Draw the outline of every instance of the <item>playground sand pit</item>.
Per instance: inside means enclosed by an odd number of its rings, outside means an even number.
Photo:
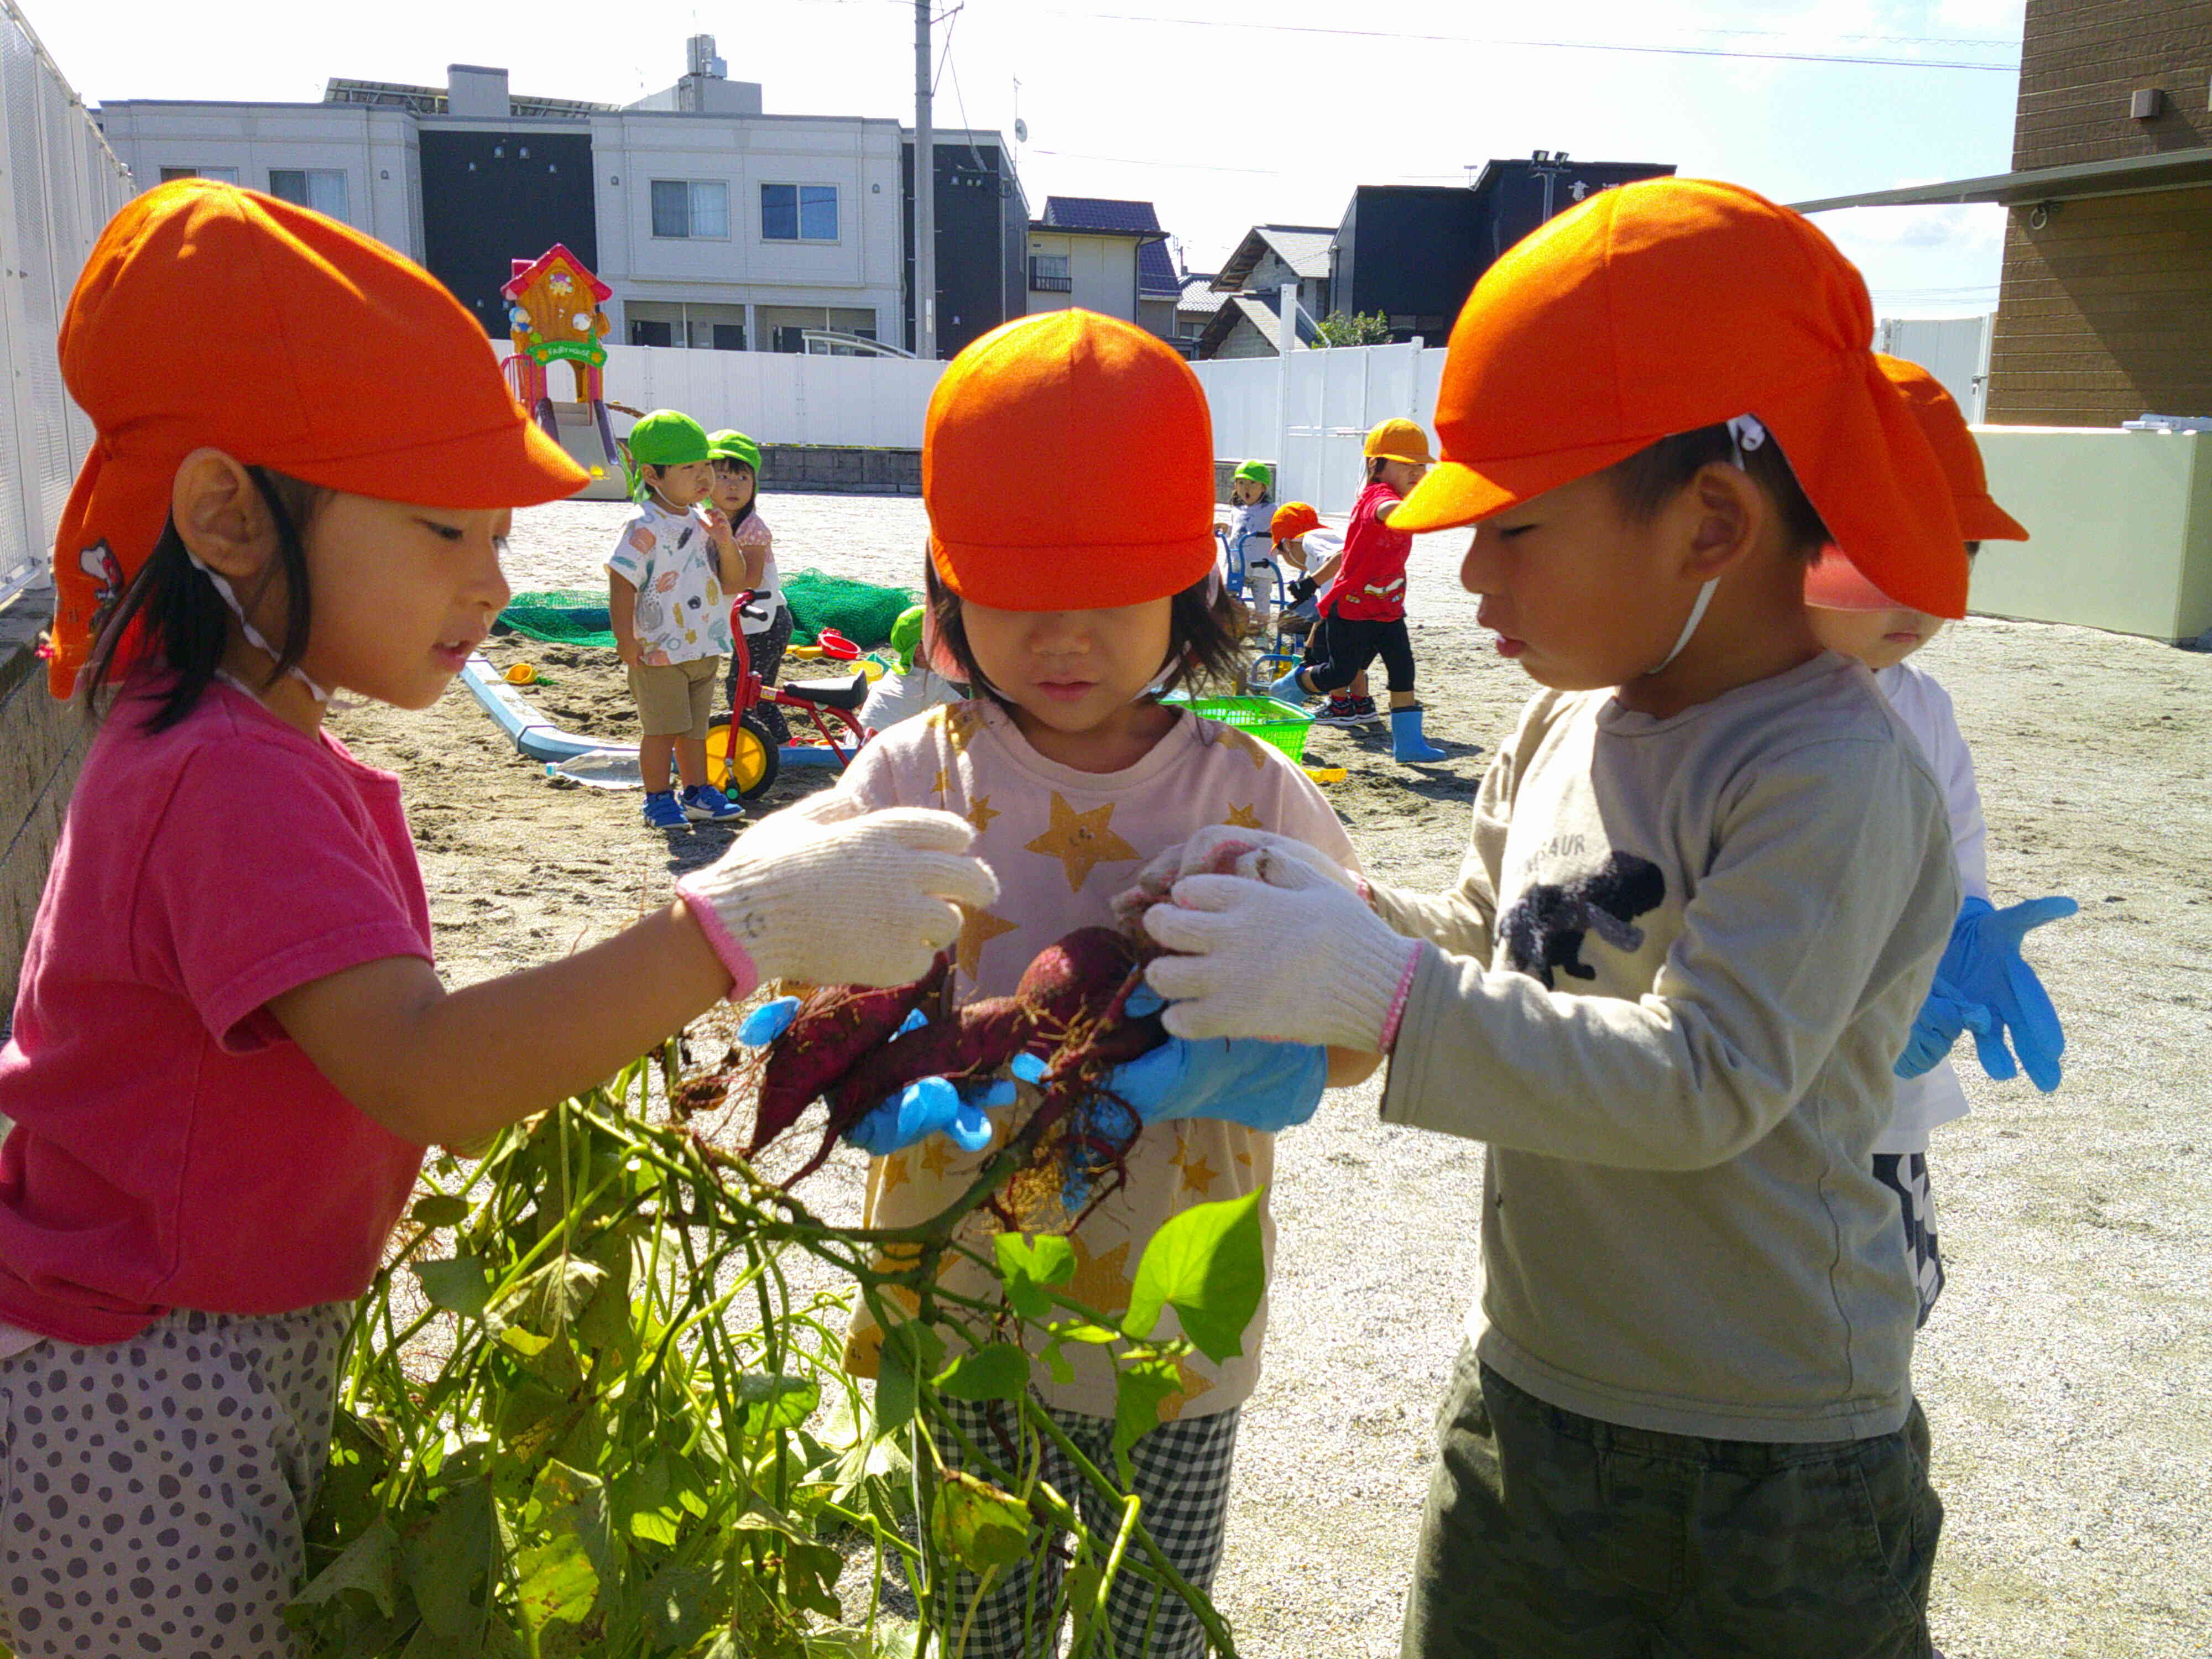
[[[1949,687],[1980,767],[1998,901],[2061,890],[2081,900],[2083,915],[2038,933],[2033,951],[2069,1030],[2066,1086],[2052,1097],[1967,1073],[1974,1115],[1940,1130],[1931,1158],[1950,1280],[1915,1358],[1948,1517],[1934,1587],[1933,1635],[1952,1659],[2197,1655],[2212,1651],[2212,1091],[2203,1081],[2212,1013],[2212,658],[2090,630],[1978,622],[1951,630],[1919,659]],[[1430,1456],[1431,1425],[1475,1279],[1480,1146],[1376,1124],[1375,1085],[1329,1098],[1314,1122],[1282,1139],[1274,1206],[1281,1230],[1266,1376],[1244,1416],[1225,1560],[1215,1590],[1246,1654],[1265,1659],[1396,1653],[1398,1613]],[[363,758],[402,774],[448,981],[465,983],[592,943],[669,896],[672,876],[728,846],[728,830],[665,836],[641,825],[635,793],[551,787],[458,687],[426,714],[351,709],[332,724]],[[1316,730],[1307,759],[1348,772],[1327,791],[1376,875],[1440,886],[1457,868],[1472,793],[1530,685],[1474,632],[1474,601],[1455,588],[1456,541],[1438,536],[1416,548],[1411,604],[1430,732],[1448,759],[1425,769],[1395,766],[1383,733]],[[782,564],[911,586],[925,530],[915,501],[770,495],[764,505]],[[508,568],[516,588],[594,586],[621,505],[571,504],[520,514]],[[556,725],[628,741],[636,730],[619,671],[607,654],[532,645],[527,653],[554,682],[530,696]],[[808,1181],[811,1200],[830,1214],[857,1212],[860,1164],[848,1152]],[[767,805],[823,785],[830,771],[787,769]],[[1285,963],[1326,993],[1327,965]]]

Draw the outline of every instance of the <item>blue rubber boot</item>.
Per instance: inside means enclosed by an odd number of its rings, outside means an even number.
[[[1410,708],[1395,708],[1390,712],[1394,759],[1401,763],[1431,763],[1446,759],[1445,753],[1427,743],[1423,733],[1424,708],[1417,705]]]
[[[1298,677],[1303,669],[1295,667],[1270,684],[1267,689],[1267,696],[1301,707],[1311,694],[1300,684]]]

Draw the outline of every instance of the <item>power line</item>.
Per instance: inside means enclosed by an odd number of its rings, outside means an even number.
[[[2020,64],[1924,58],[1788,52],[1745,52],[1720,47],[1682,46],[1346,28],[1334,27],[1039,8],[1049,14],[1079,20],[1411,42],[1425,42],[1707,58],[1747,61],[1822,63],[2018,73]],[[1914,37],[1878,37],[1904,40]]]

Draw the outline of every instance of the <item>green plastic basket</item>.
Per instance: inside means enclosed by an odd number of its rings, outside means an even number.
[[[1164,702],[1190,708],[1196,715],[1247,731],[1254,738],[1281,750],[1293,763],[1303,763],[1305,747],[1313,723],[1312,717],[1290,703],[1268,696],[1193,697],[1175,694],[1163,699]]]

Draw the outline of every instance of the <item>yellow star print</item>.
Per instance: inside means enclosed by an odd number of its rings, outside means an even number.
[[[1209,1193],[1218,1176],[1203,1157],[1182,1164],[1182,1189],[1204,1194]]]
[[[975,710],[964,704],[940,705],[927,717],[940,726],[949,745],[956,754],[963,753],[969,744],[982,727],[981,717]]]
[[[1232,805],[1229,816],[1222,822],[1228,826],[1261,830],[1264,828],[1256,813],[1256,805]]]
[[[936,774],[933,787],[941,805],[945,797],[949,792],[951,781],[949,769],[940,766]]]
[[[963,908],[963,928],[956,948],[956,963],[961,973],[972,981],[980,977],[980,960],[981,950],[994,938],[1016,931],[1017,924],[1005,921],[987,911]]]
[[[1176,1361],[1180,1385],[1178,1393],[1164,1400],[1161,1404],[1159,1414],[1163,1422],[1177,1420],[1187,1405],[1200,1395],[1215,1388],[1215,1382],[1195,1368],[1187,1356]]]
[[[919,1160],[923,1170],[933,1176],[941,1180],[954,1163],[954,1145],[947,1135],[940,1133],[930,1136],[924,1144]]]
[[[1279,753],[1240,728],[1222,726],[1216,727],[1218,741],[1243,753],[1255,765],[1256,769],[1264,771],[1273,757]]]
[[[1101,1255],[1094,1255],[1080,1232],[1067,1236],[1079,1265],[1065,1289],[1070,1297],[1097,1312],[1120,1316],[1127,1311],[1131,1289],[1128,1260],[1130,1246],[1127,1240]]]
[[[976,798],[965,817],[979,835],[987,830],[990,823],[1003,813],[989,805],[990,797],[987,795]]]
[[[880,1182],[878,1190],[878,1197],[887,1194],[897,1186],[911,1179],[908,1158],[904,1152],[886,1157],[881,1164]]]
[[[1057,790],[1050,798],[1051,826],[1047,832],[1026,844],[1024,849],[1061,860],[1073,893],[1080,891],[1085,880],[1097,866],[1106,862],[1135,860],[1138,852],[1109,827],[1115,804],[1110,801],[1090,811],[1078,813]]]

